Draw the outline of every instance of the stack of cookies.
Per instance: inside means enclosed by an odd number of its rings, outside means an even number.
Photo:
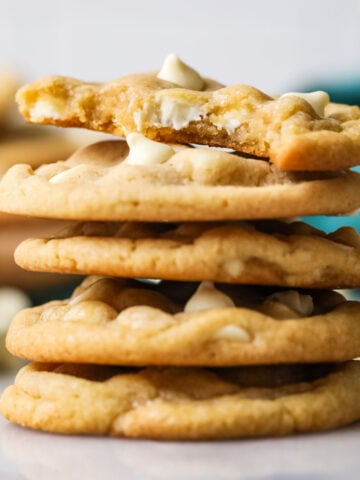
[[[27,165],[12,166],[0,182],[0,206],[4,211],[73,221],[55,237],[28,239],[16,249],[16,262],[28,270],[89,274],[68,300],[56,301],[23,311],[14,318],[7,336],[7,346],[13,354],[35,362],[20,370],[14,384],[2,393],[1,412],[11,421],[33,428],[69,434],[82,433],[164,439],[206,439],[286,434],[335,428],[360,419],[360,362],[352,359],[360,355],[360,306],[332,289],[360,287],[360,237],[348,226],[328,235],[292,218],[302,215],[344,214],[360,208],[360,175],[348,169],[360,160],[360,108],[328,104],[326,93],[286,94],[275,99],[247,85],[225,87],[200,75],[174,55],[168,57],[159,73],[132,75],[107,84],[84,83],[70,78],[49,77],[22,88],[17,95],[21,113],[31,122],[83,127],[127,138],[93,144],[77,151],[69,159],[34,169]]]

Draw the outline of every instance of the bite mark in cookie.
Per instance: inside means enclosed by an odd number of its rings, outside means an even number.
[[[328,235],[302,222],[261,221],[257,222],[248,222],[160,224],[156,223],[87,222],[71,224],[50,238],[35,238],[27,240],[20,244],[15,253],[16,262],[24,268],[32,270],[129,277],[156,278],[173,280],[208,281],[248,284],[261,284],[308,288],[356,288],[360,282],[360,236],[352,227],[343,227]]]
[[[358,133],[360,122],[360,109],[349,117],[346,113],[341,117],[324,114],[320,116],[319,102],[312,104],[313,98],[308,96],[306,101],[301,94],[281,96],[275,99],[252,86],[238,85],[226,87],[204,78],[172,56],[158,73],[130,75],[105,84],[84,82],[72,78],[56,76],[44,78],[20,89],[17,96],[20,111],[27,120],[37,123],[47,123],[68,127],[74,126],[88,128],[124,136],[134,132],[141,133],[154,140],[173,143],[193,143],[225,147],[269,159],[279,168],[286,170],[341,170],[359,164],[360,142]]]

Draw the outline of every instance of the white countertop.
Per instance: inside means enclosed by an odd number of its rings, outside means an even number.
[[[7,480],[114,480],[228,480],[232,479],[301,480],[330,480],[335,479],[358,480],[360,476],[360,423],[340,430],[318,434],[302,435],[277,439],[265,439],[211,442],[162,442],[75,436],[68,437],[32,431],[10,424],[0,417],[0,480]],[[0,377],[0,391],[12,381],[11,377]]]

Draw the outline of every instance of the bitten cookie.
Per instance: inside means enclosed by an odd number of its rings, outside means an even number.
[[[287,170],[339,170],[359,164],[360,155],[360,140],[358,132],[360,124],[360,109],[355,107],[351,115],[326,115],[323,110],[329,98],[323,91],[305,95],[296,93],[283,95],[275,99],[251,86],[239,85],[221,88],[219,84],[211,84],[209,89],[209,82],[177,59],[169,58],[158,73],[132,75],[104,84],[83,82],[72,78],[53,76],[44,78],[20,89],[17,96],[20,111],[28,121],[65,126],[83,127],[124,136],[132,132],[142,133],[151,138],[165,142],[201,144],[226,147],[261,157],[266,157],[280,168]]]
[[[309,432],[331,429],[354,422],[360,418],[360,362],[353,361],[337,366],[309,366],[306,372],[312,379],[299,375],[299,366],[295,366],[296,373],[294,377],[290,368],[285,379],[286,383],[277,382],[277,369],[258,367],[254,370],[237,368],[212,370],[196,368],[144,368],[139,370],[73,365],[32,364],[25,367],[18,373],[14,385],[7,388],[1,398],[0,407],[3,414],[11,421],[27,427],[65,434],[90,434],[162,439],[213,439],[252,436],[277,436],[300,432]],[[276,380],[271,386],[263,384],[264,377]]]
[[[92,222],[70,225],[51,238],[28,239],[21,243],[15,253],[15,260],[22,268],[38,271],[89,274],[123,277],[136,277],[194,281],[209,280],[218,282],[317,288],[350,288],[360,286],[360,237],[353,228],[344,227],[328,235],[302,222],[287,223],[276,221],[263,222],[229,222],[225,224],[197,223],[177,224],[121,223],[100,223]]]
[[[99,142],[78,150],[66,161],[42,166],[35,170],[27,165],[17,165],[9,169],[0,182],[0,208],[9,213],[68,219],[85,220],[185,221],[274,218],[316,214],[338,214],[352,211],[360,207],[360,174],[351,171],[326,173],[297,172],[289,173],[281,172],[264,160],[251,159],[213,149],[172,146],[153,142],[135,133],[128,140],[131,146],[130,153],[126,141]]]
[[[88,363],[122,365],[155,365],[218,366],[307,362],[321,362],[349,360],[360,355],[360,303],[347,301],[338,293],[327,291],[298,292],[294,290],[282,291],[266,288],[222,284],[215,287],[210,281],[197,284],[166,282],[155,284],[136,281],[94,277],[87,277],[69,300],[55,301],[20,312],[11,323],[6,340],[7,349],[14,355],[35,361]]]

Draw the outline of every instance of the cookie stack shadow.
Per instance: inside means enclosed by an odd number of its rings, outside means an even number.
[[[155,142],[133,133],[125,140],[101,142],[79,150],[67,160],[31,170],[20,165],[9,170],[0,185],[0,208],[9,211],[72,220],[71,224],[55,237],[28,239],[19,246],[14,258],[25,269],[89,275],[67,300],[54,301],[21,312],[14,319],[7,335],[7,347],[13,354],[34,362],[19,371],[14,385],[7,388],[1,398],[0,409],[8,420],[32,428],[67,434],[93,434],[162,439],[214,439],[253,436],[274,436],[331,429],[354,422],[360,418],[360,364],[354,359],[360,355],[360,303],[346,300],[336,289],[360,287],[360,237],[350,226],[328,235],[302,222],[278,218],[309,214],[340,214],[359,207],[359,175],[345,170],[292,172],[279,169],[265,160],[221,150]]]

